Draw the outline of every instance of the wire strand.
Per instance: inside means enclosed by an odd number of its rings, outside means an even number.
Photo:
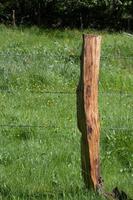
[[[72,91],[40,91],[38,92],[30,90],[28,92],[32,94],[32,93],[35,94],[53,94],[57,95],[55,94],[59,95],[57,94],[68,95],[77,95],[77,93],[83,92],[81,91],[76,92]],[[133,93],[129,93],[128,91],[128,93],[120,91],[117,91],[113,92],[99,92],[99,95],[115,96],[120,96],[118,95],[125,96],[133,97]],[[5,93],[9,93],[16,94],[20,92],[26,92],[22,90],[17,91],[19,90],[14,90],[0,89],[1,94],[2,92]]]
[[[24,125],[19,124],[21,125],[11,124],[0,124],[1,129],[2,128],[7,128],[5,127],[10,128],[54,128],[58,129],[63,128],[76,128],[78,127],[67,126],[61,127],[57,126],[59,127],[52,125],[47,125],[49,126],[45,125],[26,125],[22,124]],[[129,131],[133,131],[133,127],[129,128],[125,127],[102,127],[101,130],[116,130],[127,131],[125,130]]]

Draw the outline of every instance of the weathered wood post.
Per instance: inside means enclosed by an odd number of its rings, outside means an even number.
[[[15,10],[13,10],[12,13],[12,23],[15,28],[16,25],[16,21]]]
[[[87,35],[83,35],[83,47],[82,51],[81,70],[80,79],[79,84],[77,90],[77,109],[78,127],[79,129],[82,134],[81,139],[81,152],[82,168],[82,172],[86,186],[90,188],[91,185],[95,190],[100,189],[101,185],[100,166],[99,156],[100,146],[99,148],[100,138],[100,126],[98,108],[98,90],[99,72],[100,54],[101,36]]]

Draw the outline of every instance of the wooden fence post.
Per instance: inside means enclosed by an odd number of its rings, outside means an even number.
[[[100,126],[98,108],[98,90],[99,72],[100,54],[101,36],[85,35],[83,35],[83,46],[82,53],[81,72],[80,79],[77,91],[77,107],[78,127],[82,134],[81,141],[81,149],[82,169],[82,173],[84,177],[85,183],[88,187],[92,186],[95,190],[100,188],[102,183],[100,173],[99,148],[100,149],[99,145],[100,141]]]
[[[12,23],[15,28],[16,25],[16,21],[15,10],[13,10],[12,13]]]

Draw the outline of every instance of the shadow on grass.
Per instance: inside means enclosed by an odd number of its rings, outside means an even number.
[[[11,189],[8,185],[4,184],[0,184],[0,196],[8,198],[9,197],[10,199],[11,193],[12,195]],[[3,199],[3,198],[2,197],[2,199]]]
[[[34,129],[27,127],[20,127],[18,128],[17,128],[15,132],[14,137],[20,140],[28,140],[33,138],[35,134],[35,133]]]
[[[10,187],[4,184],[2,185],[0,185],[0,195],[2,198],[3,199],[9,200],[10,199],[17,199],[30,200],[34,200],[34,199],[38,200],[49,199],[53,200],[58,199],[77,199],[77,198],[80,199],[84,198],[86,199],[90,198],[93,199],[97,199],[101,200],[101,197],[98,195],[91,192],[89,192],[85,189],[81,189],[77,188],[71,190],[65,191],[48,191],[31,193],[28,191],[19,191],[13,192]]]

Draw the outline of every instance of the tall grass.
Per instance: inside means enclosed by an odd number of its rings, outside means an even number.
[[[75,30],[43,30],[35,27],[29,28],[10,29],[0,25],[0,125],[5,125],[0,127],[0,200],[11,199],[17,200],[22,199],[67,199],[71,200],[101,199],[101,197],[85,190],[81,174],[80,147],[80,134],[77,129],[76,120],[76,97],[75,93],[78,82],[80,70],[80,57],[82,42],[82,32]],[[99,105],[101,120],[101,169],[106,190],[110,191],[116,186],[128,193],[132,198],[133,162],[133,68],[133,38],[120,33],[95,32],[103,37],[102,45],[99,90]],[[95,31],[89,30],[85,30],[86,33],[94,33]]]

